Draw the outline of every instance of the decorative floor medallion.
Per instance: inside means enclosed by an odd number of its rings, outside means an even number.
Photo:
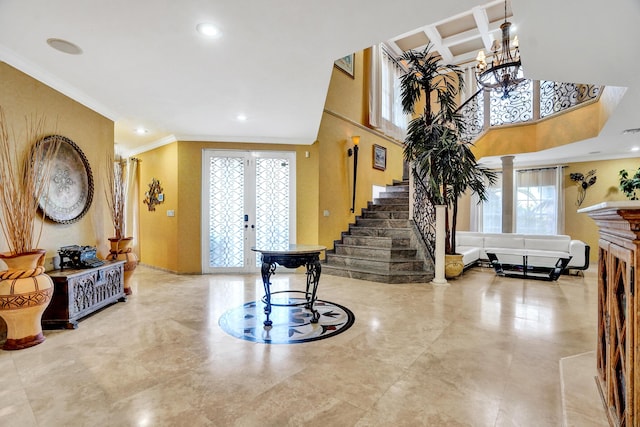
[[[302,305],[294,306],[272,306],[272,312],[270,317],[273,322],[272,327],[266,327],[262,324],[265,319],[264,308],[264,303],[260,301],[249,302],[240,307],[232,309],[223,314],[219,320],[220,327],[227,333],[237,338],[260,343],[275,344],[290,344],[307,342],[331,337],[343,332],[353,325],[356,316],[348,309],[333,302],[317,300],[313,307],[319,312],[320,316],[318,323],[311,323],[312,313]],[[297,304],[304,303],[302,298],[272,298],[272,304]]]

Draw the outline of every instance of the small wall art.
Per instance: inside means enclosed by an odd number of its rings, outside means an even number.
[[[145,198],[143,201],[143,203],[148,205],[148,211],[155,211],[155,206],[164,202],[164,197],[163,190],[158,179],[152,178],[152,181],[149,185],[149,190],[145,194]]]
[[[386,168],[386,162],[387,152],[386,148],[378,145],[373,144],[373,168],[384,171]]]
[[[334,62],[334,65],[339,69],[347,74],[354,79],[354,67],[355,53],[341,58]]]

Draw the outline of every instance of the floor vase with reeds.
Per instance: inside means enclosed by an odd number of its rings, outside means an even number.
[[[7,324],[7,335],[3,350],[17,350],[27,348],[42,343],[45,339],[42,331],[41,322],[42,314],[50,302],[53,294],[53,283],[50,277],[44,273],[44,266],[45,250],[34,250],[34,251],[18,254],[0,253],[0,260],[6,264],[7,269],[0,272],[0,315]]]
[[[109,238],[111,246],[109,255],[107,257],[108,260],[122,260],[126,261],[124,267],[124,290],[126,295],[132,295],[132,289],[130,283],[130,278],[138,263],[138,259],[136,255],[132,250],[131,245],[133,241],[133,237],[127,237],[125,238]]]

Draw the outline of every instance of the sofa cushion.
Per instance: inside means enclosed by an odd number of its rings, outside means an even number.
[[[525,238],[524,244],[526,249],[539,250],[552,251],[565,252],[569,252],[570,239],[546,238]]]
[[[502,236],[489,236],[485,237],[484,242],[484,248],[505,248],[524,249],[524,238],[520,235],[516,236],[509,234],[505,234]]]
[[[461,233],[456,233],[456,247],[467,247],[472,246],[480,248],[484,246],[484,237],[481,235]]]

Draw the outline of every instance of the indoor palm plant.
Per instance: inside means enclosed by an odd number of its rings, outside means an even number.
[[[115,236],[108,239],[111,245],[108,259],[113,260],[125,260],[124,271],[124,291],[129,296],[132,292],[129,281],[130,276],[137,266],[138,260],[131,247],[133,240],[133,236],[125,237],[126,229],[126,209],[127,187],[127,165],[126,160],[115,156],[111,152],[107,155],[106,182],[105,194],[111,217]]]
[[[476,193],[482,202],[487,199],[486,186],[495,182],[496,176],[494,172],[478,165],[471,148],[472,144],[461,139],[461,135],[464,130],[464,123],[458,109],[458,98],[464,83],[461,69],[455,65],[443,64],[440,56],[432,52],[432,47],[430,43],[423,51],[406,51],[401,58],[408,70],[401,78],[401,99],[404,113],[415,115],[418,103],[424,98],[424,110],[409,123],[405,144],[404,153],[405,160],[413,163],[412,174],[425,184],[428,201],[434,205],[445,205],[446,222],[445,253],[451,255],[455,253],[455,246],[458,206],[458,199],[469,189]],[[449,217],[449,209],[451,209],[451,221]]]
[[[44,262],[46,251],[38,248],[44,220],[44,211],[41,220],[37,220],[40,199],[45,196],[50,182],[49,178],[60,142],[57,138],[50,138],[47,144],[37,142],[43,135],[44,119],[27,120],[26,136],[28,143],[24,144],[16,140],[15,133],[9,129],[4,112],[0,107],[0,209],[2,213],[0,220],[0,226],[8,248],[7,252],[0,253],[0,258],[8,268],[0,272],[0,316],[6,321],[7,335],[3,348],[9,350],[21,349],[36,345],[44,341],[41,325],[42,314],[50,302],[53,292],[53,283],[50,277],[45,274]]]

